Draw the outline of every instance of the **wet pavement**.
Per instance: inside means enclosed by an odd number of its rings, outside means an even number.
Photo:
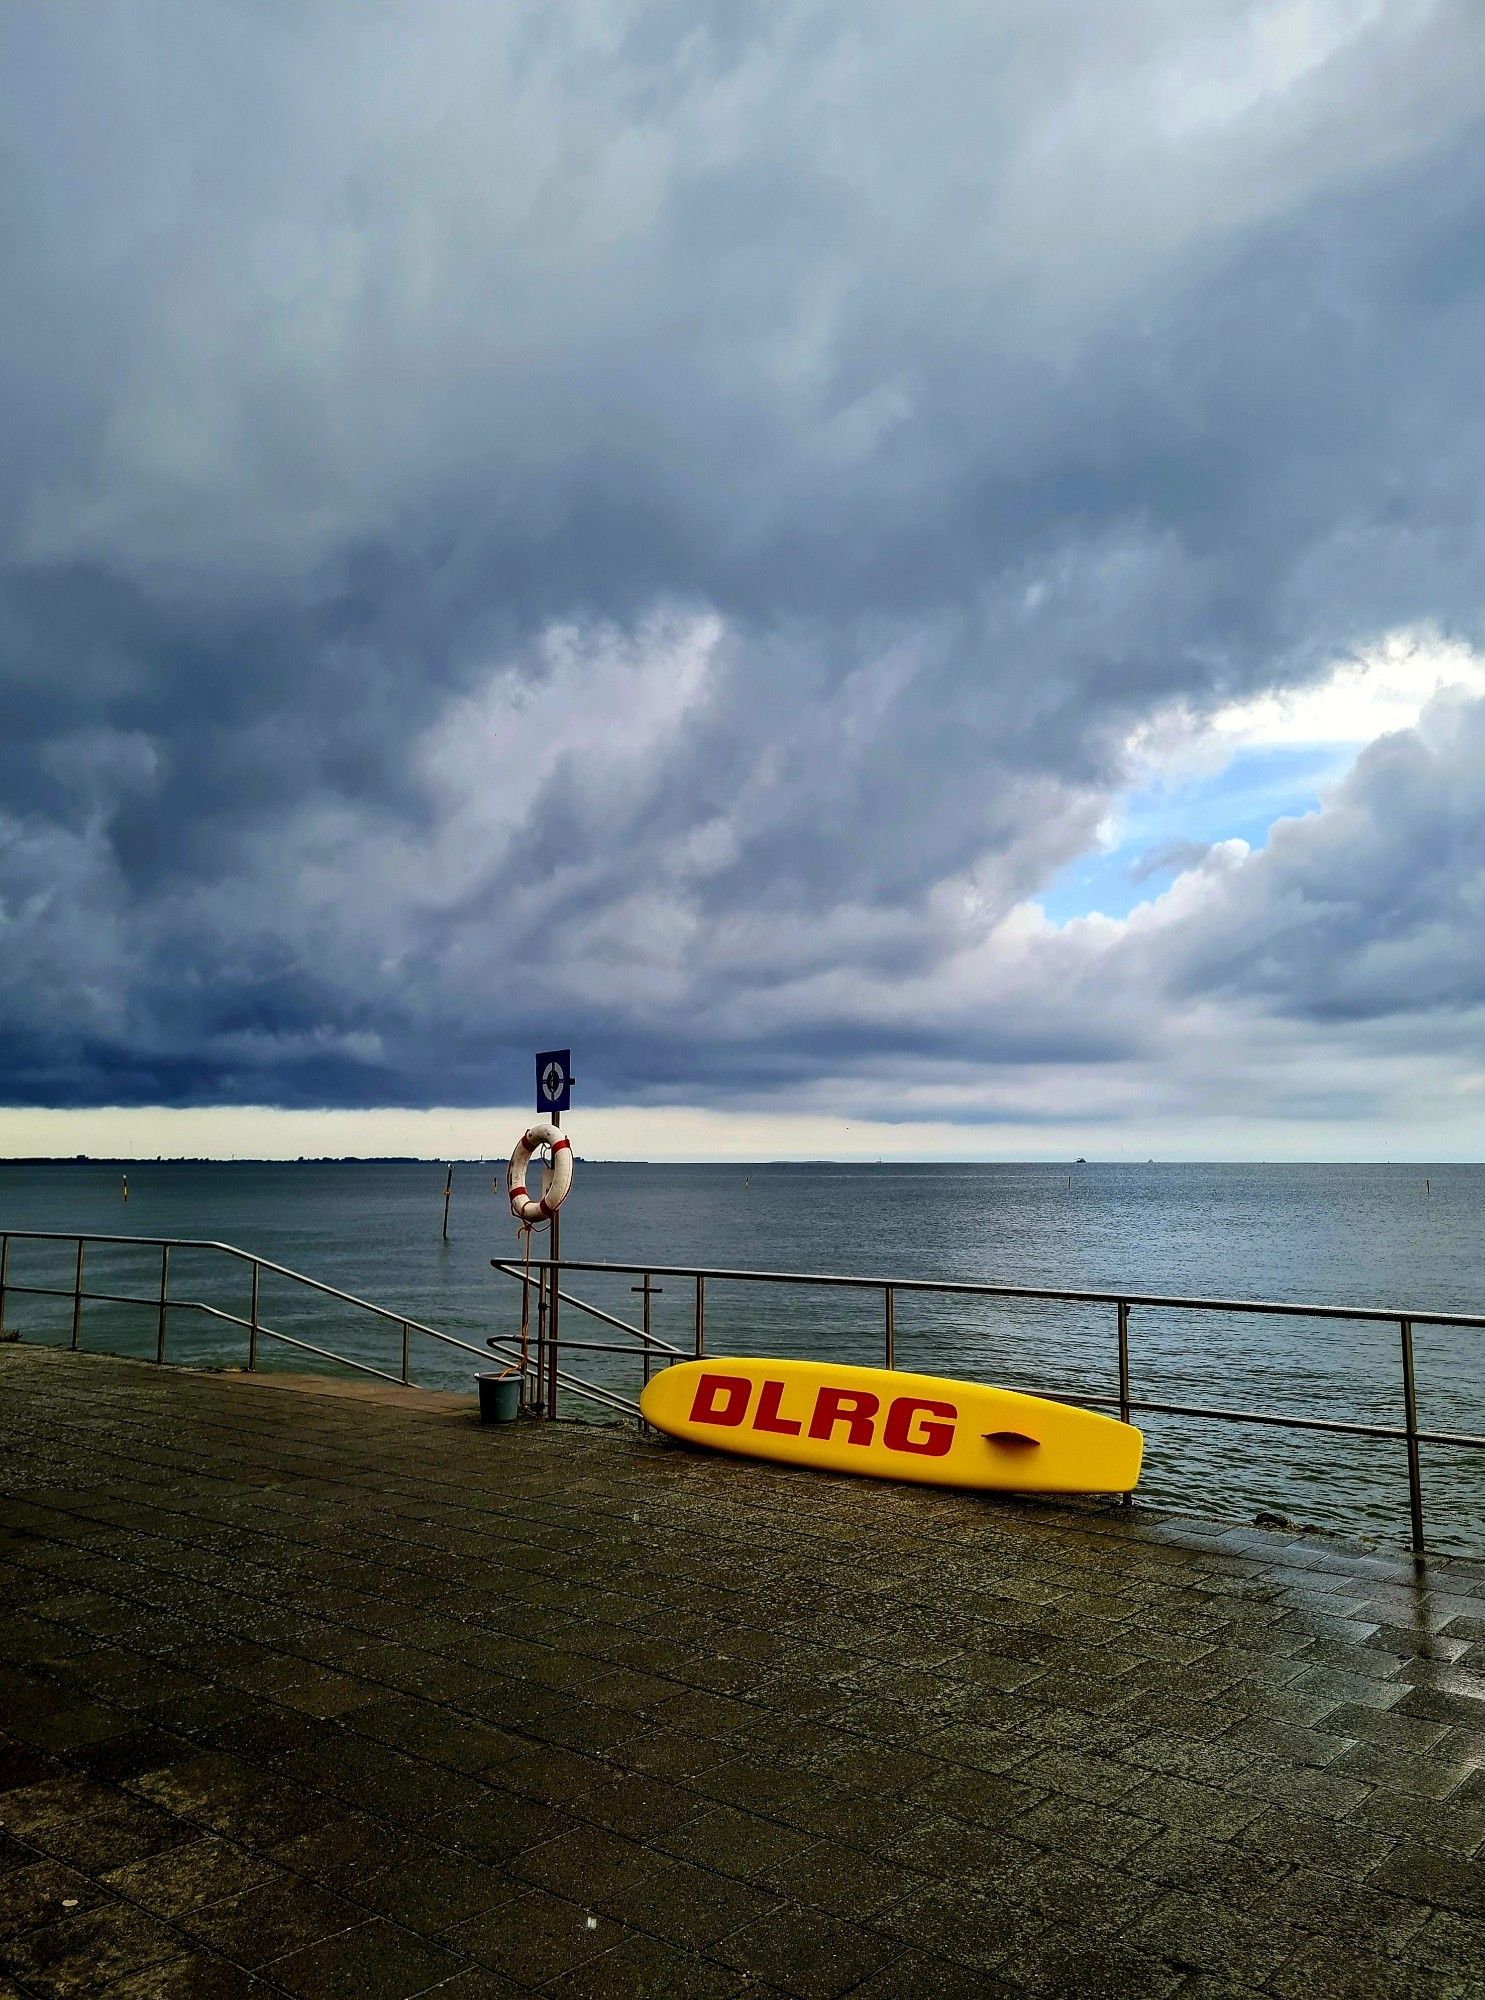
[[[480,1429],[467,1402],[410,1392],[337,1394],[12,1345],[0,1347],[0,1993],[156,2000],[284,1993],[306,2000],[478,2000],[539,1990],[567,1996],[1132,1994],[1485,1997],[1485,1566],[1369,1553],[1333,1541],[1153,1517],[1138,1507],[1009,1503],[705,1457],[619,1429],[570,1424]]]

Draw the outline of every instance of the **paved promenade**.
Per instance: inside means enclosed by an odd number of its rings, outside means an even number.
[[[1485,1571],[1467,1563],[1411,1564],[1317,1541],[1083,1508],[1030,1507],[750,1465],[578,1425],[480,1430],[467,1403],[406,1392],[359,1398],[7,1345],[0,1348],[0,1993],[184,2000],[287,1993],[303,2000],[498,2000],[498,1996],[917,1995],[1485,1996]]]

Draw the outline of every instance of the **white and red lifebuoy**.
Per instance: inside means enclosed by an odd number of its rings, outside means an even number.
[[[513,1216],[520,1223],[529,1227],[551,1220],[571,1190],[573,1171],[570,1141],[552,1123],[538,1122],[525,1131],[508,1161],[507,1188]],[[526,1174],[533,1157],[542,1146],[550,1148],[550,1161],[544,1164],[541,1196],[535,1199],[527,1191]]]

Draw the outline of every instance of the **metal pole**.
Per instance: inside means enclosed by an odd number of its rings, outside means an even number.
[[[84,1239],[80,1235],[77,1240],[71,1345],[74,1351],[78,1349],[80,1344],[82,1289],[84,1258]]]
[[[158,1364],[164,1364],[166,1347],[167,1304],[170,1257],[170,1246],[165,1244],[162,1248],[159,1295],[156,1360]]]
[[[537,1416],[545,1413],[545,1371],[547,1364],[547,1272],[544,1267],[538,1275],[538,1323],[534,1409]]]
[[[557,1415],[559,1321],[560,1317],[560,1209],[551,1217],[550,1232],[550,1248],[553,1265],[549,1314],[549,1364],[547,1386],[547,1408],[549,1417],[555,1419]],[[553,1112],[552,1126],[560,1132],[561,1124],[560,1113]]]
[[[8,1233],[0,1237],[0,1335],[4,1334],[4,1308],[10,1241]]]
[[[251,1289],[248,1368],[250,1372],[256,1370],[259,1324],[260,1264],[254,1259],[251,1269]]]
[[[1127,1424],[1130,1420],[1130,1414],[1129,1317],[1129,1305],[1122,1300],[1117,1303],[1119,1391],[1120,1420]]]
[[[703,1358],[705,1349],[705,1278],[698,1274],[695,1284],[694,1354],[697,1359]]]
[[[410,1336],[408,1323],[405,1319],[401,1324],[402,1353],[401,1358],[401,1378],[404,1385],[409,1384],[409,1346]]]
[[[1130,1422],[1131,1410],[1129,1341],[1129,1304],[1121,1299],[1117,1305],[1119,1393],[1120,1419],[1126,1424]],[[1132,1494],[1127,1492],[1120,1497],[1123,1506],[1133,1506]]]
[[[889,1285],[884,1287],[885,1317],[885,1367],[890,1370],[895,1369],[895,1289]]]
[[[642,1331],[644,1335],[643,1362],[643,1380],[646,1386],[650,1382],[652,1370],[652,1350],[650,1344],[652,1328],[652,1297],[660,1288],[653,1287],[651,1274],[645,1271],[641,1287],[630,1287],[632,1293],[637,1292],[642,1296]]]
[[[1411,1320],[1400,1320],[1411,1523],[1411,1542],[1414,1557],[1421,1560],[1425,1554],[1420,1457],[1417,1433],[1418,1429],[1413,1349],[1413,1329]]]

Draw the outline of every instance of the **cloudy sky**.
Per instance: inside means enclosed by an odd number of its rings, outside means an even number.
[[[1485,11],[1476,0],[983,0],[961,5],[654,0],[16,4],[0,27],[0,1149],[503,1152],[536,1047],[572,1043],[588,1148],[668,1155],[1478,1157],[1485,1096]]]

